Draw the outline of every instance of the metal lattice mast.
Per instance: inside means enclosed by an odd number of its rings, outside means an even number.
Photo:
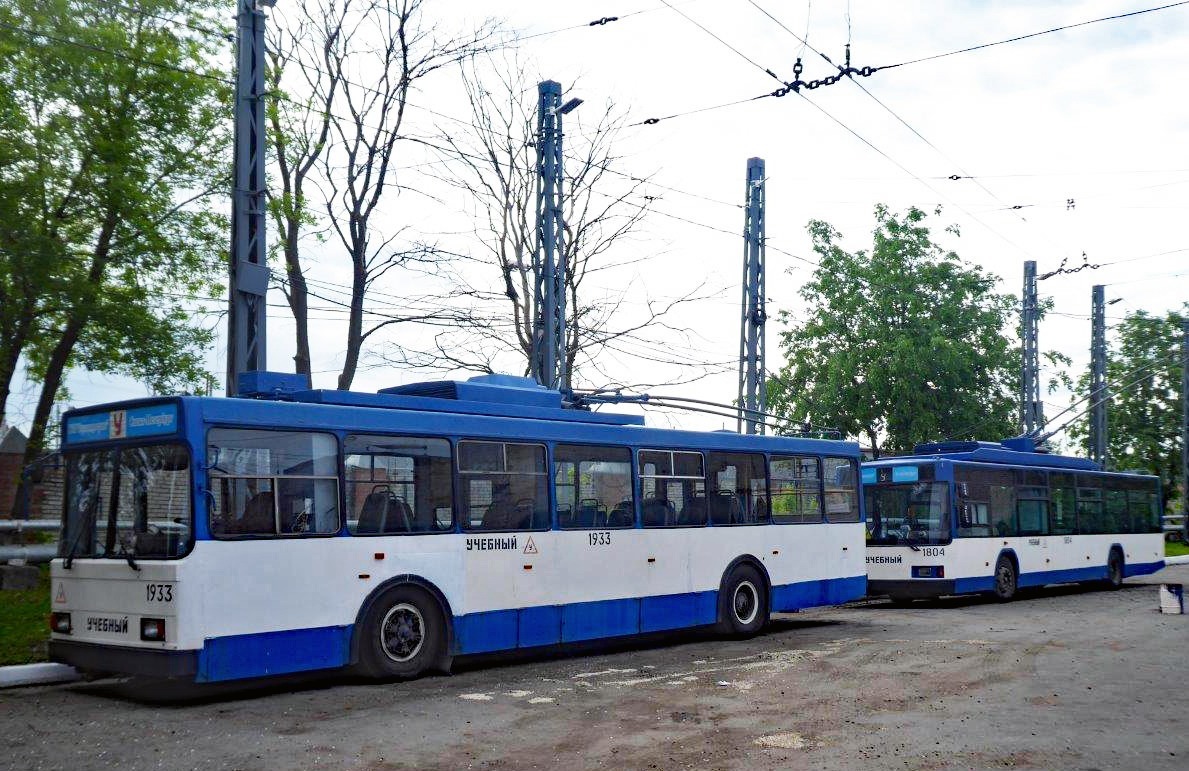
[[[1189,318],[1185,318],[1182,322],[1182,400],[1183,413],[1182,444],[1182,513],[1189,516]],[[1189,519],[1185,520],[1185,533],[1189,536]]]
[[[747,169],[742,296],[742,316],[740,346],[737,430],[748,434],[765,433],[765,425],[760,413],[766,412],[765,328],[766,315],[765,302],[765,165],[762,158],[750,158],[747,162]]]
[[[1105,468],[1107,463],[1107,403],[1108,395],[1106,387],[1106,339],[1104,285],[1094,285],[1092,289],[1092,335],[1090,355],[1091,359],[1091,376],[1090,395],[1091,403],[1089,441],[1090,458]]]
[[[232,230],[229,260],[230,281],[229,286],[228,347],[226,387],[229,396],[238,393],[238,374],[266,369],[266,296],[269,277],[266,250],[265,117],[264,95],[265,55],[264,37],[265,17],[262,9],[274,5],[276,0],[238,0],[233,173]]]
[[[1041,429],[1044,423],[1042,405],[1040,399],[1038,337],[1038,304],[1036,266],[1036,261],[1025,261],[1024,266],[1024,280],[1022,310],[1023,358],[1021,391],[1021,420],[1024,433],[1029,435]]]
[[[539,104],[537,142],[537,235],[534,254],[535,310],[532,361],[533,374],[538,383],[551,388],[566,388],[569,384],[566,350],[566,267],[564,255],[564,230],[562,206],[563,167],[562,158],[562,128],[561,85],[554,80],[539,83]]]

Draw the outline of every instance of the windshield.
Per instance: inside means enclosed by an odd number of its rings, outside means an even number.
[[[947,543],[950,539],[949,528],[948,482],[917,482],[901,484],[865,485],[864,490],[867,517],[868,545],[933,544]]]
[[[189,454],[183,445],[170,444],[145,447],[131,447],[72,453],[67,456],[67,489],[63,531],[58,553],[63,557],[172,558],[184,556],[190,548],[190,471]]]

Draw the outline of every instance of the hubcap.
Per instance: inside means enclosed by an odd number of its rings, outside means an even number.
[[[759,603],[758,592],[753,584],[748,581],[743,581],[736,587],[733,598],[733,607],[736,618],[740,624],[746,625],[751,623],[759,612]]]
[[[386,655],[395,662],[402,663],[409,661],[416,656],[424,644],[425,626],[422,614],[415,606],[407,603],[399,603],[391,608],[385,616],[379,630],[381,647]]]

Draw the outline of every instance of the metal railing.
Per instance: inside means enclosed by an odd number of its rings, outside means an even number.
[[[58,547],[57,543],[47,543],[25,544],[26,533],[47,532],[58,532],[62,523],[57,520],[38,519],[40,520],[0,520],[0,534],[15,534],[17,543],[0,545],[0,563],[11,562],[22,562],[29,564],[49,562],[57,555]]]

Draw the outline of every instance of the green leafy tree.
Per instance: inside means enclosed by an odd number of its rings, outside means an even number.
[[[782,313],[781,347],[788,363],[769,382],[768,404],[789,431],[807,423],[835,428],[870,445],[875,453],[909,451],[915,443],[940,438],[1002,437],[1013,433],[1017,412],[1015,392],[1019,377],[1019,350],[1004,334],[1011,326],[1017,298],[995,292],[999,278],[965,262],[933,241],[924,212],[914,207],[899,216],[878,205],[872,250],[849,252],[840,247],[841,234],[825,221],[811,221],[808,227],[820,265],[800,293],[804,302],[803,321]]]
[[[1111,394],[1107,414],[1107,465],[1114,470],[1135,470],[1160,476],[1171,501],[1184,497],[1180,488],[1182,428],[1182,321],[1189,312],[1187,303],[1179,313],[1170,312],[1163,316],[1153,316],[1141,310],[1130,314],[1118,323],[1107,353],[1106,381]],[[1079,419],[1070,426],[1070,435],[1078,447],[1089,451],[1088,412],[1087,417]],[[1074,408],[1075,414],[1089,408],[1089,376],[1087,372],[1078,381],[1074,399],[1082,402]]]
[[[194,320],[188,297],[215,291],[226,246],[225,217],[211,213],[212,198],[225,195],[229,104],[227,80],[209,65],[224,39],[195,30],[213,25],[203,14],[218,4],[213,0],[139,0],[135,9],[95,0],[11,0],[0,8],[0,163],[0,401],[5,405],[20,361],[26,362],[29,378],[42,384],[30,434],[29,457],[42,450],[47,422],[67,372],[74,368],[135,377],[159,392],[196,386],[203,378],[200,355],[212,336]]]

